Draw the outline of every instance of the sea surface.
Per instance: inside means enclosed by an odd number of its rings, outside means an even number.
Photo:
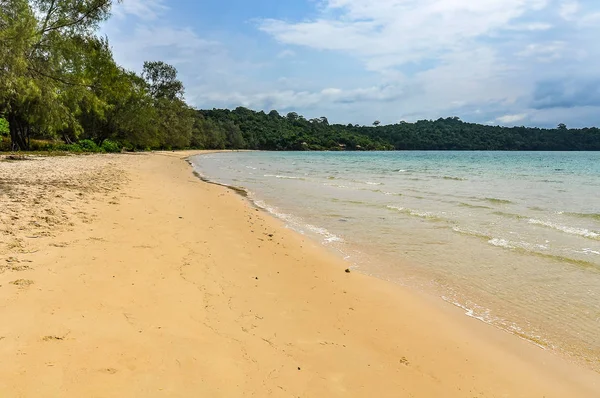
[[[464,309],[465,314],[517,335],[547,349],[555,350],[598,371],[600,367],[600,152],[429,152],[242,152],[202,155],[192,159],[196,171],[206,178],[227,185],[245,188],[254,203],[283,220],[291,228],[316,239],[346,258],[356,270],[430,293]]]

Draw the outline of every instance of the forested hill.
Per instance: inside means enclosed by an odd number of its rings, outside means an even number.
[[[268,113],[254,111],[241,107],[232,111],[224,109],[202,110],[197,112],[198,122],[206,132],[199,137],[209,137],[211,132],[221,138],[193,144],[202,147],[246,148],[268,150],[534,150],[563,151],[580,150],[600,150],[600,128],[570,129],[561,124],[555,129],[491,126],[464,122],[456,117],[434,120],[422,120],[415,123],[401,122],[397,124],[369,126],[330,124],[326,117],[308,120],[293,112],[283,116],[274,110]]]
[[[381,126],[377,123],[373,126],[330,124],[325,117],[308,120],[293,112],[283,116],[276,112],[258,112],[239,107],[234,110],[195,110],[185,102],[184,86],[177,76],[176,68],[161,61],[151,60],[143,64],[142,74],[127,70],[115,62],[108,39],[98,34],[99,25],[111,16],[112,0],[0,0],[0,150],[118,151],[122,149],[179,149],[188,148],[213,149],[314,150],[600,150],[600,131],[596,128],[574,130],[560,124],[556,129],[508,128],[465,123],[456,118]]]

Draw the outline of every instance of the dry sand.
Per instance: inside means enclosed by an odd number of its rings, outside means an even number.
[[[527,342],[462,315],[457,309],[403,288],[353,272],[344,273],[347,264],[304,237],[284,228],[280,222],[253,208],[231,190],[195,179],[181,152],[152,154],[63,157],[0,163],[0,397],[336,397],[600,397],[600,375],[567,362]]]

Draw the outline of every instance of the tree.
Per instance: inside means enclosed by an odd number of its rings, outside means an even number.
[[[563,130],[561,131],[567,130],[567,126],[563,123],[559,123],[561,124],[558,124],[557,129],[559,130]]]
[[[171,101],[178,99],[183,99],[184,91],[184,87],[181,81],[177,80],[177,72],[176,68],[161,61],[149,62],[148,61],[144,63],[142,77],[148,82],[150,94],[156,99],[165,99]]]
[[[245,148],[246,144],[241,132],[240,128],[236,124],[231,121],[225,123],[225,128],[226,138],[229,144],[228,147],[231,149],[241,149]]]
[[[373,122],[373,126],[378,126],[382,123],[378,120],[377,120]]]
[[[6,115],[10,125],[12,146],[16,149],[27,149],[32,132],[53,136],[62,130],[72,130],[75,135],[82,130],[75,116],[78,101],[89,92],[90,85],[83,73],[86,58],[97,40],[94,35],[99,23],[108,18],[112,2],[107,0],[2,0],[0,4],[1,48],[1,65],[0,90],[4,93],[0,99],[0,111]],[[5,57],[5,50],[9,55]]]

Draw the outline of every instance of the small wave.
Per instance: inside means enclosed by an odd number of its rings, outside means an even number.
[[[413,216],[422,218],[427,219],[433,221],[445,221],[440,215],[432,212],[426,212],[395,206],[387,206],[388,209],[396,211]]]
[[[548,221],[544,221],[535,219],[529,219],[529,224],[542,226],[554,229],[568,234],[575,235],[597,240],[600,240],[600,233],[583,228],[579,228],[566,226],[554,223]]]
[[[449,176],[433,176],[433,178],[438,179],[448,180],[459,181],[466,181],[466,179],[464,178]]]
[[[301,233],[305,233],[307,230],[323,237],[323,243],[344,242],[343,238],[332,233],[326,229],[311,224],[305,223],[300,219],[292,215],[281,212],[277,209],[268,205],[262,201],[255,201],[254,204],[258,207],[263,209],[280,219],[286,222],[289,227]]]
[[[247,168],[253,170],[257,170],[257,168],[256,167],[248,166],[244,166]]]
[[[484,233],[478,231],[466,229],[463,229],[459,227],[453,227],[452,229],[453,231],[461,234],[478,238],[483,239],[488,241],[492,239],[492,237]]]
[[[493,212],[492,214],[499,216],[516,219],[524,219],[528,218],[528,217],[512,213],[503,212],[499,211],[495,211],[497,212]]]
[[[348,186],[339,184],[328,183],[322,184],[326,186],[331,186],[331,187],[347,189],[351,187]]]
[[[397,170],[397,172],[402,173],[404,173],[408,171],[404,169],[399,169],[401,170]]]
[[[512,242],[502,239],[498,238],[494,238],[490,240],[489,239],[488,243],[494,246],[498,247],[502,247],[507,248],[514,249],[517,247],[510,243]]]
[[[585,248],[580,251],[573,251],[576,253],[584,254],[588,255],[589,254],[596,255],[600,255],[600,251],[597,251],[589,248]]]
[[[513,203],[509,200],[502,199],[496,198],[491,198],[487,197],[482,199],[483,200],[491,203],[498,204],[508,204]]]
[[[496,319],[491,318],[489,314],[489,310],[481,311],[486,315],[476,315],[476,309],[469,308],[465,305],[461,304],[458,302],[453,300],[446,296],[440,296],[443,300],[460,308],[465,310],[465,315],[472,318],[476,319],[488,324],[492,324]]]
[[[570,212],[566,212],[568,213],[563,213],[563,214],[575,217],[582,218],[587,218],[596,220],[600,221],[600,213],[582,213]]]
[[[489,244],[493,246],[511,250],[521,254],[534,256],[550,260],[574,265],[587,268],[597,268],[597,264],[592,262],[569,257],[544,252],[550,249],[545,245],[535,244],[531,244],[527,242],[513,242],[505,239],[497,238],[493,238],[488,241]]]
[[[281,179],[286,179],[299,180],[303,180],[306,178],[301,177],[291,176],[277,175],[267,174],[263,176],[266,177],[273,177]]]
[[[529,251],[537,249],[540,250],[549,250],[548,246],[539,244],[531,244],[527,242],[514,242],[499,238],[494,238],[490,240],[489,239],[488,243],[493,246],[506,248],[513,249],[521,249]]]
[[[366,181],[365,184],[370,185],[374,185],[378,186],[383,185],[383,183],[379,183],[375,182]]]
[[[529,207],[530,210],[537,211],[546,211],[545,209],[537,206],[532,206],[534,207]]]
[[[486,206],[478,205],[474,205],[467,203],[462,202],[458,204],[460,207],[464,207],[476,209],[491,209],[490,207]]]
[[[506,331],[520,338],[530,342],[543,349],[547,349],[550,345],[540,336],[533,336],[529,333],[524,332],[523,329],[515,324],[491,315],[491,310],[475,305],[471,305],[475,308],[470,308],[469,306],[462,304],[446,296],[440,296],[443,300],[464,310],[466,316],[479,320],[485,323]]]

